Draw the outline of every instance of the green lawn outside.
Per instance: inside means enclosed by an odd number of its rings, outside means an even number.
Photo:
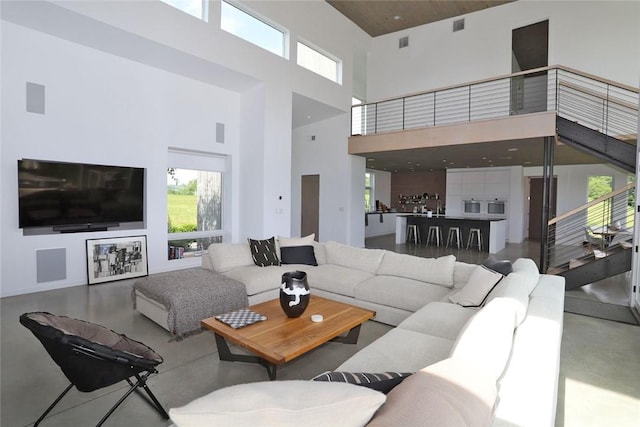
[[[168,215],[171,221],[172,227],[178,227],[186,225],[197,225],[197,200],[196,195],[186,195],[168,194]]]

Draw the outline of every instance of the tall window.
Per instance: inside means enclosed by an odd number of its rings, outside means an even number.
[[[335,82],[341,84],[340,63],[336,60],[301,42],[297,42],[297,64]]]
[[[160,0],[165,3],[178,9],[193,16],[206,22],[208,19],[207,7],[208,5],[208,0]]]
[[[211,243],[222,242],[224,231],[224,160],[214,158],[209,161],[194,162],[197,169],[191,169],[183,167],[168,167],[167,172],[167,216],[168,238],[168,259],[175,259],[199,256],[206,250]],[[176,163],[180,164],[183,156],[173,154],[177,159]],[[212,170],[204,170],[203,165],[207,167]]]
[[[365,174],[365,212],[373,211],[372,202],[374,195],[374,174],[367,172]]]
[[[359,135],[364,133],[362,131],[365,125],[363,112],[364,106],[362,105],[363,101],[355,97],[352,97],[352,124],[351,135]]]
[[[221,29],[282,57],[285,57],[285,33],[272,25],[222,0],[221,5]]]

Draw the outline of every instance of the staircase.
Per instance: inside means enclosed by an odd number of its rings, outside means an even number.
[[[632,258],[632,243],[634,228],[635,183],[631,183],[601,197],[552,219],[548,223],[548,230],[545,250],[547,273],[565,276],[567,290],[574,289],[630,270]]]

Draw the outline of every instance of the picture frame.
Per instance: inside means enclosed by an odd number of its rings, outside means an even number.
[[[133,236],[97,239],[86,239],[88,283],[89,285],[138,277],[148,276],[148,268],[146,235]]]

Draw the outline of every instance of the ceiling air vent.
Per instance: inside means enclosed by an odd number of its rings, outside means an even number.
[[[464,18],[461,19],[453,21],[453,32],[464,30],[465,26]]]
[[[406,36],[399,39],[399,48],[403,48],[408,46],[409,44],[409,38],[410,37]]]

